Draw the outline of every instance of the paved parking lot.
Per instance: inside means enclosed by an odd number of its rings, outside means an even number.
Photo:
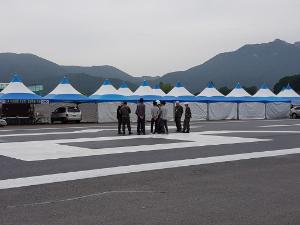
[[[0,128],[0,224],[32,224],[72,224],[135,225],[148,224],[169,225],[182,224],[192,225],[208,224],[300,224],[300,120],[266,120],[262,121],[243,121],[193,122],[191,134],[174,133],[175,129],[171,123],[171,132],[167,135],[118,136],[115,124],[74,124],[35,126],[13,126]]]

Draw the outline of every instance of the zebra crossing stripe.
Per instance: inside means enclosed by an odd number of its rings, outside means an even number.
[[[149,171],[167,169],[181,167],[193,166],[200,165],[216,163],[228,162],[241,160],[254,159],[287,155],[296,154],[300,154],[300,148],[295,148],[291,149],[277,150],[272,151],[256,152],[229,155],[190,159],[172,161],[143,164],[124,166],[115,167],[72,172],[53,174],[37,176],[20,178],[3,180],[0,180],[0,189],[6,189],[46,184],[61,182],[78,180],[90,178],[104,177],[106,176],[117,175]]]

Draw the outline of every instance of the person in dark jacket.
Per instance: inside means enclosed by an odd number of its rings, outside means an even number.
[[[118,134],[122,134],[121,131],[122,122],[122,118],[121,107],[123,106],[122,102],[118,107],[117,109],[117,113],[118,127]]]
[[[190,131],[190,119],[192,116],[191,110],[188,104],[189,103],[184,103],[185,107],[185,116],[183,129],[183,133],[189,133]]]
[[[181,120],[183,112],[183,108],[180,104],[179,101],[176,101],[174,117],[175,117],[175,121],[177,130],[176,132],[180,132],[182,131]]]
[[[137,116],[137,133],[139,136],[142,132],[143,135],[145,135],[145,109],[146,109],[143,98],[142,97],[139,101],[139,103],[137,105],[136,112],[135,112]]]
[[[124,136],[125,134],[125,127],[126,125],[129,133],[130,134],[132,134],[131,130],[130,121],[130,115],[131,111],[129,105],[128,107],[127,102],[124,102],[120,110],[121,110],[122,120],[122,132]]]

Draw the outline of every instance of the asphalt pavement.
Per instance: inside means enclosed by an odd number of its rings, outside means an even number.
[[[64,224],[81,225],[156,225],[245,224],[295,225],[300,223],[300,120],[254,120],[252,121],[200,121],[192,123],[191,133],[187,134],[176,133],[174,124],[170,123],[170,135],[152,135],[147,129],[147,135],[117,135],[116,124],[65,124],[26,126],[11,126],[0,128],[0,225],[46,225],[50,224],[57,225]]]

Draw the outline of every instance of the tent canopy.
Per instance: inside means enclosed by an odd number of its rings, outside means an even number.
[[[158,96],[165,96],[166,95],[165,92],[162,91],[159,85],[155,85],[152,90],[153,90],[153,95]]]
[[[277,95],[279,97],[299,97],[299,95],[294,91],[290,85],[289,83],[287,86],[288,87],[283,88]]]
[[[83,95],[74,88],[70,83],[67,77],[64,77],[60,83],[59,83],[55,89],[46,96],[45,95],[45,99],[47,99],[51,102],[88,102],[89,100],[89,98]]]
[[[221,93],[215,88],[213,83],[211,82],[209,82],[207,86],[198,96],[214,97],[219,96],[225,96]]]
[[[235,87],[227,96],[228,97],[247,97],[252,96],[244,90],[241,86],[240,83],[237,83]]]
[[[112,102],[127,101],[127,97],[116,93],[117,91],[115,88],[108,79],[105,79],[103,83],[100,87],[94,94],[89,97],[92,101],[101,102]]]
[[[13,101],[17,102],[18,101],[22,102],[26,101],[35,103],[33,102],[37,101],[36,102],[43,100],[44,99],[40,96],[34,93],[28,88],[24,85],[19,75],[15,74],[17,75],[14,75],[11,81],[7,87],[3,90],[2,91],[0,96],[0,100],[5,101]]]
[[[260,88],[256,93],[256,94],[253,95],[253,97],[276,97],[276,95],[270,90],[266,84],[262,84]]]
[[[129,89],[128,85],[124,82],[123,81],[119,88],[116,92],[116,94],[125,96],[129,96],[133,94],[133,92]]]

